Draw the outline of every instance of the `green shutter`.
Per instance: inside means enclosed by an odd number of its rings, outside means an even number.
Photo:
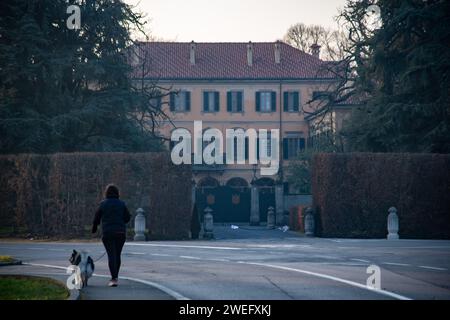
[[[256,111],[259,112],[260,110],[261,94],[260,92],[256,92]]]
[[[186,91],[185,94],[185,111],[188,111],[189,113],[191,106],[191,93],[188,91]]]
[[[283,103],[284,111],[287,112],[289,111],[288,107],[289,99],[289,92],[285,91],[287,92],[284,92],[283,97]]]
[[[227,93],[227,110],[228,112],[232,112],[232,93],[233,92],[229,91]]]
[[[170,111],[174,111],[175,109],[175,94],[176,93],[172,92],[170,94]]]
[[[305,147],[305,140],[304,138],[300,138],[299,141],[299,148],[300,152],[304,151]]]
[[[238,112],[242,112],[243,108],[243,95],[241,91],[237,92],[237,110]]]
[[[208,110],[209,112],[209,105],[208,92],[204,91],[203,94],[203,111],[207,112]]]
[[[274,112],[276,111],[276,92],[271,92],[271,111]]]
[[[214,92],[215,111],[218,112],[219,112],[220,108],[220,97],[219,92]]]
[[[294,95],[294,111],[299,111],[299,92],[295,92]]]

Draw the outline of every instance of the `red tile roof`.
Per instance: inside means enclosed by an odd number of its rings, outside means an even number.
[[[190,65],[190,43],[170,42],[146,42],[140,44],[140,48],[145,52],[146,62],[145,78],[167,80],[196,80],[219,79],[223,80],[252,79],[320,79],[333,78],[332,73],[324,71],[324,66],[329,64],[316,57],[304,52],[284,43],[280,42],[281,54],[281,64],[275,64],[275,43],[253,43],[253,65],[248,67],[247,58],[247,43],[196,43],[196,65]],[[142,74],[142,65],[134,69],[133,76],[139,78]],[[145,56],[141,52],[141,57]]]

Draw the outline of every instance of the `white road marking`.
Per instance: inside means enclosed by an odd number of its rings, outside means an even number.
[[[319,262],[314,264],[327,265],[336,265],[353,266],[367,266],[367,264],[360,263],[354,262]]]
[[[123,279],[141,283],[144,284],[155,287],[155,288],[159,289],[177,300],[190,300],[190,299],[179,293],[175,291],[160,284],[145,280],[131,277],[123,276],[121,276],[120,279]],[[67,270],[67,269],[68,268],[59,266],[43,264],[25,263],[22,264],[26,265],[44,267],[60,269]],[[110,278],[110,276],[104,275],[102,275],[94,273],[93,276],[101,277],[106,278]]]
[[[300,245],[290,244],[272,244],[274,245],[269,244],[265,244],[263,245],[253,245],[250,247],[263,248],[291,248],[300,247]]]
[[[161,247],[165,247],[184,248],[191,248],[208,249],[227,250],[242,250],[242,248],[230,247],[225,247],[205,246],[185,245],[177,245],[161,244],[157,244],[137,243],[125,243],[125,245],[130,246],[144,246]]]
[[[139,252],[125,252],[126,254],[139,255],[144,255],[147,253]]]
[[[412,266],[409,264],[399,263],[387,262],[383,262],[381,263],[387,265],[402,266]]]
[[[447,270],[446,268],[442,268],[429,266],[418,266],[421,268],[435,270],[441,271],[445,271]]]
[[[224,262],[228,262],[231,260],[223,259],[208,259],[208,261]]]
[[[48,249],[42,248],[35,248],[27,247],[24,249],[31,250],[46,250]]]
[[[167,254],[163,254],[153,253],[150,255],[155,256],[161,256],[168,257],[172,255]]]
[[[359,262],[370,263],[370,261],[363,259],[350,259],[350,260]]]
[[[202,259],[198,257],[188,256],[179,256],[180,258],[189,259],[198,260],[202,260]]]
[[[258,263],[254,263],[248,262],[238,261],[238,263],[253,265],[255,265],[272,268],[290,271],[301,273],[322,278],[330,280],[347,284],[351,286],[357,287],[363,289],[380,294],[391,297],[401,300],[412,300],[412,299],[386,290],[382,290],[374,289],[365,285],[352,281],[328,275],[310,271],[275,265]]]

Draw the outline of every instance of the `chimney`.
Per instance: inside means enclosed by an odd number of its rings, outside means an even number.
[[[275,44],[275,62],[276,64],[280,64],[281,60],[281,48],[280,41],[277,41]]]
[[[195,65],[196,61],[195,54],[196,49],[196,45],[194,41],[192,41],[190,45],[190,63],[191,65]]]
[[[252,66],[253,64],[253,45],[251,41],[250,40],[247,46],[247,58],[248,66]]]
[[[320,50],[321,46],[316,43],[316,44],[311,45],[311,51],[312,55],[318,58],[319,58],[320,52]]]

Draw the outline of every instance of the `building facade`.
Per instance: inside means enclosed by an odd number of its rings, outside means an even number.
[[[139,49],[141,59],[133,63],[137,65],[134,78],[157,83],[160,88],[172,92],[157,102],[169,116],[171,120],[162,122],[158,129],[159,134],[169,139],[174,129],[183,128],[193,134],[194,121],[202,120],[203,130],[214,128],[219,129],[225,138],[226,129],[276,129],[280,131],[280,168],[274,176],[261,176],[260,165],[240,164],[193,165],[193,183],[195,187],[195,200],[202,211],[207,205],[213,209],[215,222],[248,222],[254,225],[266,222],[268,207],[274,207],[277,224],[285,224],[283,214],[285,210],[284,197],[289,188],[284,181],[284,172],[288,163],[306,148],[310,127],[305,117],[309,114],[313,114],[316,107],[313,103],[309,103],[315,93],[329,89],[335,82],[333,75],[325,69],[326,63],[318,58],[318,54],[310,55],[281,42],[269,43],[199,43],[152,42],[140,44]],[[167,147],[171,148],[173,143],[168,142]],[[248,161],[248,152],[245,157]]]

